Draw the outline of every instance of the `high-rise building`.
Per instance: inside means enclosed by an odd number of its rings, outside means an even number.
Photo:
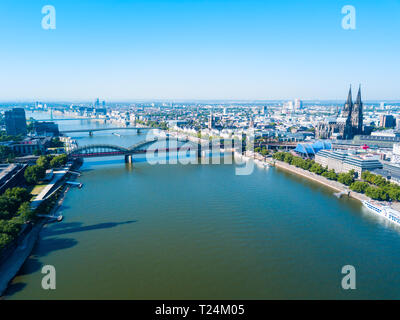
[[[396,125],[396,118],[392,115],[381,115],[380,118],[380,127],[387,128],[394,128]]]
[[[26,123],[25,110],[22,108],[13,108],[12,110],[8,111],[5,112],[5,119],[6,131],[8,135],[18,135],[20,134],[25,135],[27,132],[27,127]]]
[[[262,106],[261,108],[261,112],[263,115],[267,114],[267,106]]]
[[[214,128],[214,123],[215,125],[214,118],[212,111],[209,117],[209,120],[208,127],[210,130]]]
[[[249,128],[253,129],[254,127],[254,118],[252,117],[250,117],[249,124]]]
[[[59,128],[57,123],[51,122],[39,121],[41,122],[35,122],[34,125],[34,130],[37,136],[58,136],[59,134]]]
[[[294,106],[296,110],[298,110],[302,109],[303,105],[302,101],[299,99],[295,99],[295,106]]]

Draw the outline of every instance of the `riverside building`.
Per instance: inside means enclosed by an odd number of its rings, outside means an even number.
[[[372,171],[376,169],[382,169],[383,167],[382,163],[379,160],[379,155],[367,154],[351,154],[346,152],[340,151],[322,150],[317,153],[315,157],[315,161],[324,167],[328,167],[329,170],[334,169],[338,173],[348,172],[349,171],[354,170],[360,178],[362,171]]]

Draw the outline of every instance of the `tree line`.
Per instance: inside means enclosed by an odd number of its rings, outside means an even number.
[[[264,156],[265,156],[269,154],[269,151],[266,146],[262,146],[260,147],[256,147],[254,148],[254,152],[259,153]]]
[[[352,170],[346,173],[336,173],[335,170],[322,167],[321,165],[310,159],[305,159],[295,156],[288,152],[276,152],[273,156],[274,159],[279,160],[303,169],[320,175],[330,180],[337,181],[349,187],[353,191],[365,194],[367,196],[375,200],[392,201],[400,201],[400,186],[389,181],[380,175],[372,174],[371,172],[367,171],[362,172],[361,176],[361,180],[356,180],[355,172]]]
[[[36,212],[32,211],[30,207],[31,195],[27,189],[19,187],[15,187],[6,190],[0,197],[0,250],[17,237],[24,223],[35,220]],[[25,171],[24,175],[26,183],[32,185],[36,184],[38,181],[44,178],[47,169],[61,167],[65,165],[67,161],[67,155],[63,154],[57,156],[45,155],[38,158],[35,165],[28,167]],[[40,212],[49,211],[47,207],[54,204],[46,201],[42,205]]]
[[[16,187],[11,189],[7,189],[0,197],[0,250],[17,237],[23,224],[34,219],[36,214],[30,209],[30,204],[31,194],[24,188]]]

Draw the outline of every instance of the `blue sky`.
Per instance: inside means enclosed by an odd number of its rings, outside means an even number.
[[[299,98],[304,99],[345,99],[348,85],[362,83],[364,99],[388,100],[400,99],[400,0],[348,0],[344,1],[324,0],[275,0],[208,0],[142,0],[138,1],[84,0],[0,0],[0,100],[92,100],[97,97],[107,100],[162,99],[256,99],[262,100]],[[42,6],[51,4],[56,8],[56,30],[45,30],[41,28]],[[356,30],[344,30],[341,26],[342,15],[341,8],[345,5],[353,5],[356,9]]]

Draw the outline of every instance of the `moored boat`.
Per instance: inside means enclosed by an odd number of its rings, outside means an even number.
[[[364,206],[365,207],[369,210],[389,220],[398,225],[400,225],[400,212],[391,208],[390,206],[381,204],[376,202],[364,200],[362,202]]]

